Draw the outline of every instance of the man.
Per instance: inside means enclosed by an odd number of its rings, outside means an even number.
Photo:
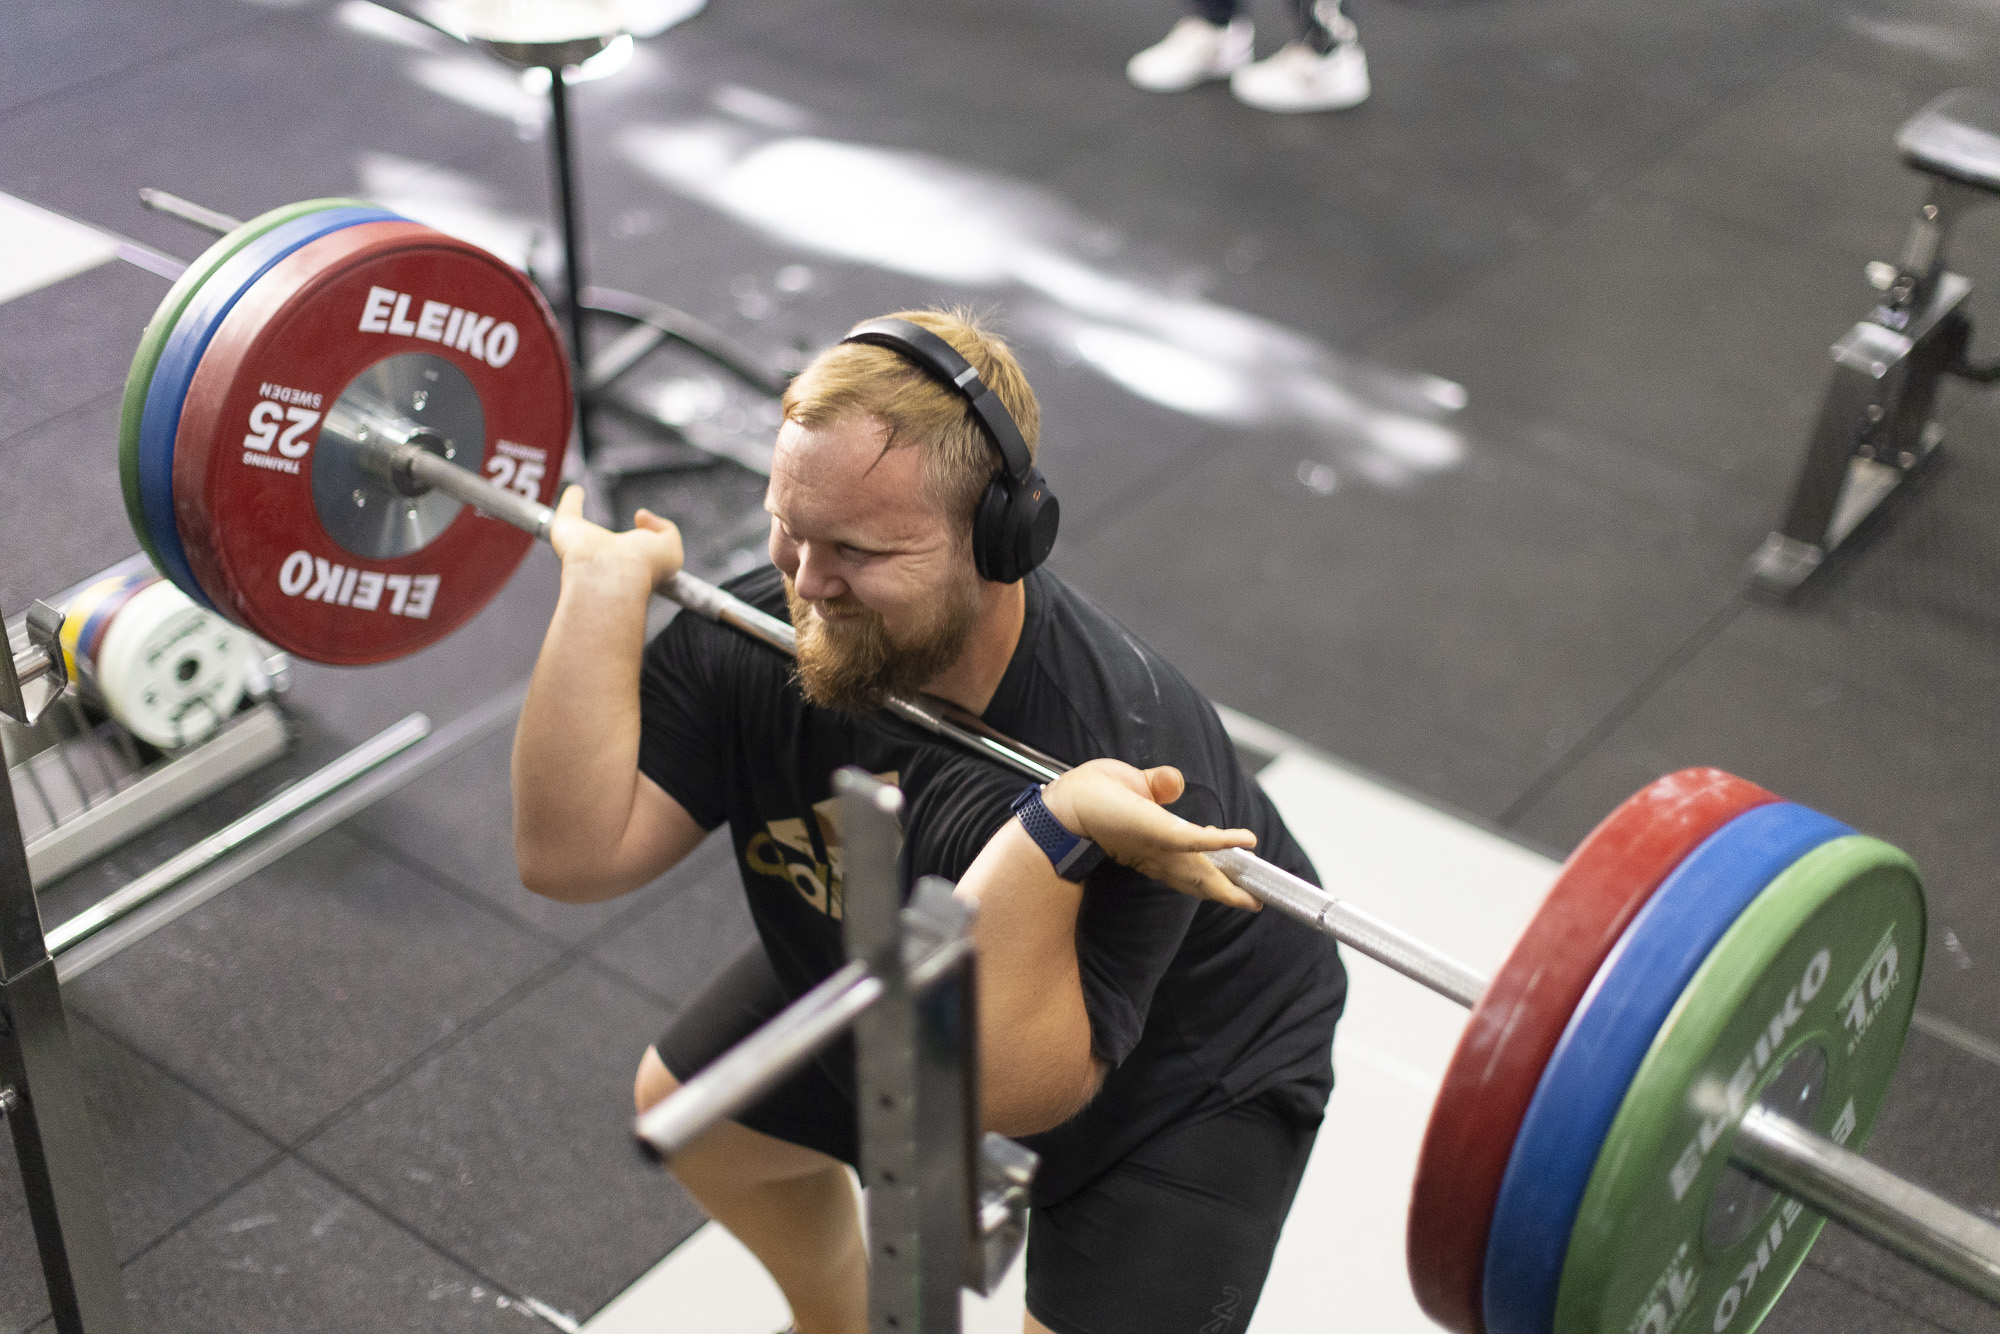
[[[1346,982],[1332,945],[1278,913],[1255,913],[1199,852],[1245,843],[1306,878],[1314,872],[1261,791],[1243,773],[1211,707],[1166,663],[1046,570],[1006,583],[980,577],[968,533],[999,456],[965,395],[891,347],[846,342],[824,352],[788,389],[767,498],[772,566],[734,580],[731,590],[797,627],[798,663],[699,617],[683,616],[643,645],[647,595],[680,567],[678,533],[642,510],[632,531],[615,535],[580,520],[572,492],[551,535],[563,562],[562,590],[516,737],[516,845],[526,885],[572,902],[605,899],[650,881],[727,822],[760,941],[718,973],[641,1061],[634,1096],[643,1111],[840,964],[840,836],[829,776],[854,762],[902,787],[909,873],[945,875],[978,904],[983,1122],[1043,1154],[1031,1201],[1027,1330],[1077,1334],[1237,1328],[1249,1319],[1331,1086],[1330,1045]],[[803,1334],[856,1334],[866,1328],[866,1261],[850,1176],[856,1145],[851,1048],[826,1055],[671,1164],[679,1180],[773,1273]],[[1023,823],[1050,833],[1020,777],[873,711],[883,692],[911,689],[948,699],[1026,744],[1083,765],[1039,794],[1047,816],[1116,856],[1077,884]],[[923,311],[898,316],[946,340],[1007,408],[1031,452],[1039,423],[1035,398],[1006,346],[964,318]]]

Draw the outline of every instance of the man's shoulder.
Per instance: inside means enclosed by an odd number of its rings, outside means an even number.
[[[1210,702],[1178,669],[1142,638],[1052,572],[1042,574],[1043,611],[1035,661],[1045,685],[1060,694],[1103,750],[1135,763],[1172,762],[1163,757],[1189,739],[1190,732],[1222,734]]]
[[[1049,572],[1044,581],[1045,618],[1038,650],[1044,661],[1067,673],[1089,668],[1115,685],[1141,684],[1147,693],[1182,694],[1207,703],[1198,690],[1154,647],[1073,586]]]

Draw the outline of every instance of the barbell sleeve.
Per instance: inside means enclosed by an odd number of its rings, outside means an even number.
[[[1729,1162],[1863,1237],[1967,1291],[2000,1306],[2000,1228],[1878,1165],[1763,1106],[1751,1106],[1738,1126]]]
[[[1752,1106],[1740,1122],[1730,1160],[1747,1172],[1861,1236],[1973,1294],[2000,1306],[2000,1228],[1763,1106]]]
[[[547,540],[555,513],[552,507],[494,483],[409,440],[386,439],[378,433],[372,437],[350,437],[362,458],[377,457],[388,463],[390,479],[405,491],[416,495],[433,488],[471,505],[479,512],[527,532],[538,540]]]

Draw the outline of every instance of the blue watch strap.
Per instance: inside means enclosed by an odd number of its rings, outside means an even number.
[[[1072,833],[1055,818],[1044,802],[1040,785],[1031,785],[1018,796],[1012,806],[1024,829],[1049,858],[1059,877],[1079,883],[1104,860],[1105,852],[1097,844]]]

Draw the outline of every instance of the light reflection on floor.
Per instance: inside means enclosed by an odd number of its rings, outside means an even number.
[[[617,152],[644,176],[811,257],[875,268],[921,281],[912,303],[1005,296],[1009,329],[1044,346],[1060,363],[1084,365],[1137,397],[1224,428],[1293,430],[1306,440],[1318,494],[1351,480],[1394,489],[1461,464],[1468,444],[1450,420],[1467,402],[1462,386],[1434,375],[1350,361],[1306,334],[1201,297],[1204,275],[1191,264],[1121,268],[1115,260],[1147,239],[1124,236],[1038,186],[939,157],[842,139],[810,109],[738,83],[703,84],[696,71],[678,70],[667,80],[668,55],[658,48],[640,47],[619,79],[656,81],[678,100],[700,98],[701,114],[623,128],[614,135]],[[515,125],[525,138],[545,129],[545,101],[502,64],[364,0],[346,0],[335,16],[346,27],[404,50],[408,77],[437,94]],[[369,153],[359,163],[362,190],[372,198],[522,262],[544,222],[514,209],[476,181],[442,168]]]

